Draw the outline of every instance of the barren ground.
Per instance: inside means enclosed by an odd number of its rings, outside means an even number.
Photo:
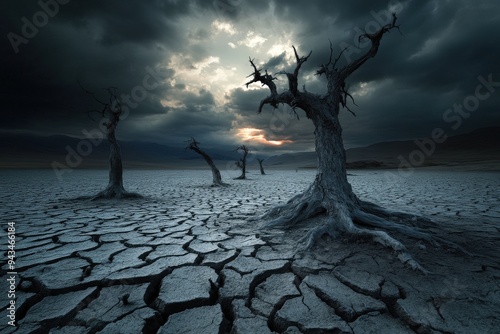
[[[390,233],[408,247],[411,254],[430,272],[427,276],[407,268],[391,251],[371,242],[343,238],[323,240],[310,252],[297,252],[297,240],[304,232],[300,228],[292,231],[262,231],[255,222],[247,223],[247,218],[262,214],[268,208],[285,201],[308,186],[314,178],[314,171],[269,171],[263,176],[251,170],[248,180],[231,180],[232,171],[223,172],[222,178],[231,187],[211,188],[211,171],[126,171],[125,189],[143,194],[145,199],[120,201],[112,200],[94,202],[71,199],[78,196],[95,194],[106,186],[107,171],[73,171],[59,183],[51,170],[35,171],[1,171],[0,210],[5,231],[9,221],[15,222],[17,287],[16,313],[17,329],[7,325],[8,287],[4,284],[0,296],[1,333],[256,333],[497,333],[500,325],[500,235],[500,173],[420,170],[409,177],[398,178],[381,171],[350,171],[349,179],[359,197],[398,211],[404,211],[432,218],[438,225],[430,232],[455,241],[474,254],[469,256]],[[2,262],[2,282],[5,282],[5,253]],[[7,235],[4,230],[3,249],[7,251]]]

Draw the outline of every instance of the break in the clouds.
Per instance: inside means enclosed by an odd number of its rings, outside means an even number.
[[[350,104],[357,117],[343,110],[341,118],[346,146],[359,146],[375,142],[428,136],[434,127],[444,127],[450,134],[500,124],[498,87],[454,129],[442,119],[445,111],[477,92],[478,76],[500,82],[499,45],[494,36],[500,29],[500,3],[496,1],[418,1],[414,0],[340,1],[249,1],[241,0],[189,1],[145,0],[125,1],[42,0],[38,2],[2,1],[1,19],[2,51],[0,55],[3,81],[0,131],[82,136],[82,130],[97,126],[87,112],[98,107],[80,85],[102,98],[106,97],[105,87],[117,87],[130,111],[120,125],[118,136],[122,139],[184,145],[183,141],[193,136],[208,146],[245,144],[257,150],[268,152],[310,150],[314,147],[314,129],[301,110],[295,115],[289,108],[267,109],[261,114],[255,114],[259,103],[269,92],[258,85],[245,86],[246,76],[252,72],[248,57],[271,73],[292,69],[294,64],[293,44],[301,55],[313,50],[310,59],[303,67],[299,85],[311,92],[325,93],[325,81],[314,74],[319,65],[328,61],[331,45],[335,57],[348,45],[339,61],[340,65],[362,54],[367,47],[356,39],[363,31],[377,28],[389,18],[388,13],[397,12],[402,34],[395,31],[385,36],[377,56],[369,61],[347,81],[357,105]],[[277,75],[279,89],[286,89],[286,77]]]

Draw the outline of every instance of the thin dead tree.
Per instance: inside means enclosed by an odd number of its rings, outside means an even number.
[[[312,51],[306,56],[299,56],[295,47],[293,47],[296,63],[294,71],[290,73],[284,71],[277,73],[286,75],[288,82],[288,89],[278,94],[273,76],[257,68],[253,60],[249,59],[254,72],[248,76],[253,78],[245,84],[259,83],[269,88],[271,94],[260,102],[258,113],[262,112],[264,105],[270,105],[275,109],[280,104],[287,104],[296,114],[296,109],[302,109],[315,126],[315,148],[318,158],[317,174],[314,181],[308,189],[292,198],[285,204],[269,210],[262,218],[265,222],[264,227],[287,228],[304,221],[312,225],[307,235],[303,238],[306,248],[311,247],[324,233],[334,237],[341,233],[363,238],[367,237],[396,251],[400,259],[415,269],[423,269],[411,256],[403,244],[381,229],[396,231],[407,236],[433,242],[437,240],[419,228],[393,222],[394,219],[412,220],[413,215],[390,211],[371,203],[359,199],[353,192],[346,175],[346,157],[342,137],[342,129],[338,118],[341,107],[353,113],[347,105],[348,99],[354,102],[346,87],[346,79],[358,69],[369,59],[376,55],[383,37],[387,33],[400,27],[396,24],[397,15],[393,14],[391,22],[372,34],[364,33],[359,40],[368,39],[371,43],[369,50],[358,58],[341,67],[337,65],[341,55],[346,49],[342,50],[336,59],[333,59],[333,48],[330,42],[330,57],[327,63],[320,66],[315,75],[324,75],[327,80],[327,93],[322,96],[299,89],[298,79],[300,69],[310,56]],[[421,222],[430,223],[430,221],[421,218]]]
[[[219,170],[216,166],[212,159],[209,155],[199,148],[200,143],[196,141],[192,136],[191,138],[188,142],[188,146],[185,148],[192,150],[202,156],[210,167],[211,167],[212,172],[213,180],[212,186],[226,186],[229,185],[223,182],[222,181],[221,174]]]
[[[236,151],[242,151],[243,155],[240,159],[235,162],[236,166],[240,168],[242,172],[240,176],[234,179],[246,179],[246,160],[249,150],[245,145],[242,145],[238,147],[237,146]]]
[[[106,137],[110,145],[109,168],[109,182],[107,187],[92,198],[91,200],[117,198],[138,198],[142,197],[141,195],[134,193],[127,192],[123,186],[123,168],[121,154],[121,150],[116,138],[115,133],[123,111],[120,101],[117,96],[117,89],[112,87],[107,89],[109,97],[107,102],[102,101],[96,97],[94,93],[89,92],[82,87],[87,94],[91,95],[93,99],[101,105],[102,105],[102,109],[89,111],[89,117],[92,112],[98,113],[106,129]]]
[[[263,166],[263,161],[266,159],[263,159],[257,158],[258,164],[259,162],[260,171],[262,175],[265,175],[265,172]]]

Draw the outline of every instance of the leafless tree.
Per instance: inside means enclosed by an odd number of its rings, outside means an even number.
[[[239,177],[235,178],[236,179],[246,179],[246,160],[249,150],[245,145],[242,145],[238,147],[237,146],[236,151],[242,151],[243,155],[239,160],[235,162],[236,166],[237,166],[241,169],[242,173]]]
[[[117,89],[112,87],[107,89],[108,96],[108,101],[103,101],[97,98],[94,93],[89,92],[82,87],[87,94],[91,95],[94,100],[100,104],[102,108],[98,110],[92,110],[88,112],[89,114],[96,113],[100,116],[100,120],[105,125],[106,131],[106,137],[110,145],[109,168],[109,182],[107,187],[92,198],[92,200],[115,198],[141,198],[139,194],[127,192],[123,186],[123,169],[120,146],[119,145],[116,138],[115,133],[123,111],[121,103],[117,96]]]
[[[263,166],[263,161],[266,159],[263,159],[257,158],[258,164],[259,162],[260,171],[262,175],[265,175],[265,172]]]
[[[295,47],[293,47],[296,63],[293,73],[283,71],[275,74],[285,74],[288,80],[288,89],[278,94],[274,76],[257,68],[253,60],[249,60],[253,69],[252,78],[245,85],[259,83],[268,87],[271,93],[259,103],[258,113],[262,112],[263,107],[267,104],[276,109],[280,103],[291,107],[294,113],[298,109],[303,110],[308,118],[313,122],[315,129],[315,146],[318,157],[318,165],[317,174],[313,183],[308,189],[292,198],[285,204],[270,210],[260,218],[266,221],[265,227],[290,227],[300,222],[306,221],[313,225],[304,239],[306,247],[310,247],[324,234],[335,236],[342,233],[359,237],[368,237],[383,245],[394,249],[399,255],[398,257],[415,269],[423,269],[410,255],[403,244],[381,229],[396,231],[408,236],[429,241],[437,240],[419,228],[393,222],[394,219],[408,221],[412,219],[412,215],[390,211],[371,203],[359,199],[353,192],[346,175],[346,157],[342,137],[342,130],[338,117],[341,107],[351,112],[347,104],[349,99],[354,102],[346,87],[346,79],[357,70],[369,59],[376,55],[383,37],[387,33],[400,27],[396,24],[397,16],[393,14],[392,21],[372,34],[366,33],[360,36],[361,40],[369,40],[371,44],[370,48],[358,58],[341,67],[337,64],[342,54],[346,49],[342,50],[336,59],[333,59],[333,49],[330,42],[330,57],[327,63],[320,66],[315,75],[325,75],[327,82],[327,93],[322,96],[299,89],[298,79],[301,66],[308,60],[312,51],[306,56],[299,56]],[[420,223],[431,224],[429,220],[420,217]],[[377,229],[365,228],[366,226]]]
[[[186,149],[190,149],[194,151],[203,157],[207,163],[211,168],[213,177],[213,181],[212,186],[226,186],[229,184],[224,183],[221,178],[221,174],[219,170],[216,166],[212,159],[209,155],[199,148],[199,142],[198,142],[193,138],[191,138],[188,142],[188,147],[187,145]]]

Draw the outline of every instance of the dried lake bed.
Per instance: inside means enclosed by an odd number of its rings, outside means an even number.
[[[0,196],[3,236],[2,282],[7,279],[8,222],[15,222],[15,316],[17,327],[9,326],[9,285],[2,283],[0,306],[2,314],[0,333],[361,333],[495,333],[500,323],[500,173],[435,170],[421,169],[408,176],[381,170],[350,170],[349,180],[359,197],[389,208],[431,218],[437,224],[428,232],[456,242],[473,254],[468,255],[391,233],[405,244],[413,255],[430,272],[426,275],[406,267],[390,250],[368,241],[326,238],[310,251],[298,252],[297,236],[303,231],[260,230],[258,222],[246,220],[264,213],[266,209],[284,202],[307,187],[315,179],[313,170],[269,170],[266,176],[250,170],[247,180],[232,180],[235,171],[222,171],[222,178],[230,187],[210,188],[211,174],[208,170],[129,170],[124,172],[125,189],[143,195],[143,200],[73,200],[79,196],[95,194],[107,185],[107,170],[75,170],[58,179],[52,170],[0,170]]]

